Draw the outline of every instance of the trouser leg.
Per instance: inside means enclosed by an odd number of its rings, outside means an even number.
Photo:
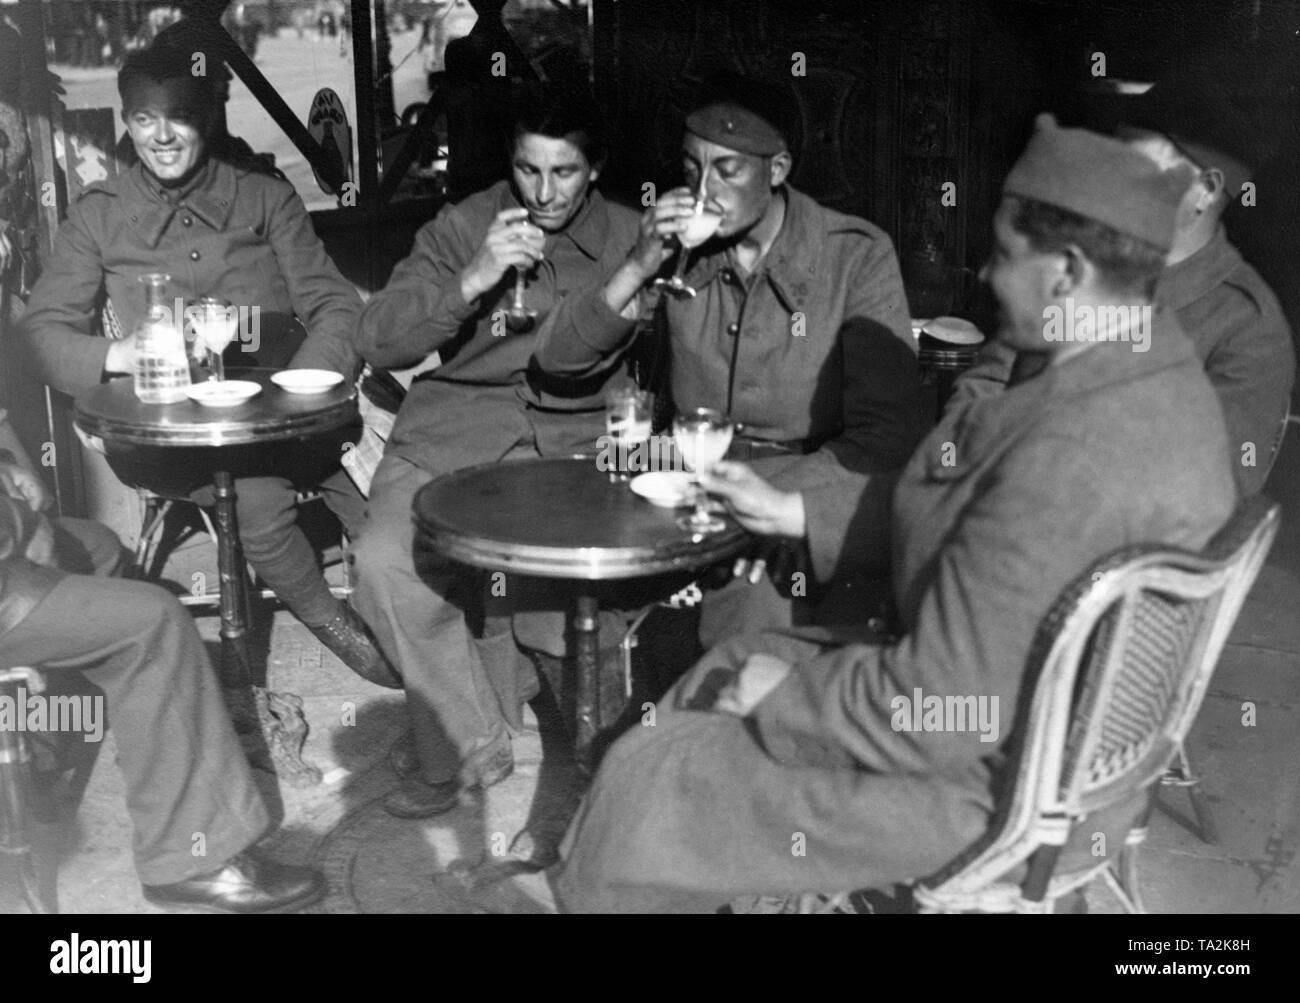
[[[286,478],[259,477],[238,479],[235,484],[237,516],[245,556],[261,578],[302,622],[312,628],[326,624],[340,613],[340,604],[330,591],[311,545],[297,523],[297,500],[293,484]]]
[[[344,469],[340,469],[321,482],[318,488],[325,503],[338,519],[350,538],[356,538],[364,522],[366,506],[366,498],[362,496]]]
[[[134,826],[134,852],[138,875],[144,884],[166,884],[212,870],[260,838],[270,821],[226,712],[216,678],[194,625],[182,607],[161,589],[148,583],[68,576],[19,625],[0,638],[0,662],[35,665],[49,671],[80,668],[104,693],[118,748],[118,761],[127,786],[127,806]]]
[[[746,578],[734,578],[720,589],[705,591],[701,609],[699,634],[701,646],[706,650],[736,635],[786,628],[806,622],[806,614],[811,614],[811,607],[806,599],[791,597],[788,585],[779,590],[766,574],[752,585]]]
[[[464,605],[477,599],[478,576],[423,551],[417,557],[411,507],[414,495],[433,475],[399,456],[388,456],[381,462],[372,484],[366,522],[354,548],[355,563],[354,604],[405,681],[408,711],[425,781],[436,784],[454,778],[469,757],[500,738],[506,729],[464,612]]]

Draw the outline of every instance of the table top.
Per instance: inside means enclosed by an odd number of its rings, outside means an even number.
[[[75,403],[75,422],[83,431],[111,443],[151,446],[224,446],[280,441],[332,430],[357,420],[356,388],[346,381],[320,394],[291,394],[269,381],[276,369],[227,369],[227,378],[256,381],[263,387],[260,393],[238,406],[223,408],[208,407],[189,400],[171,404],[145,404],[136,398],[131,377],[122,377],[94,387],[77,396]]]
[[[477,567],[555,578],[586,580],[626,579],[684,570],[697,570],[742,552],[753,538],[729,517],[727,530],[703,535],[678,527],[676,520],[691,510],[659,508],[633,493],[626,482],[611,482],[592,457],[526,460],[480,465],[440,477],[421,489],[414,501],[415,520],[427,543],[444,556]]]

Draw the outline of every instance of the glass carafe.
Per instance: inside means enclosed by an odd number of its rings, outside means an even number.
[[[140,277],[146,292],[146,307],[144,317],[134,333],[136,352],[134,387],[137,398],[144,403],[165,404],[184,400],[190,383],[190,375],[183,330],[183,318],[177,316],[167,300],[167,285],[171,276],[159,273],[152,273]]]

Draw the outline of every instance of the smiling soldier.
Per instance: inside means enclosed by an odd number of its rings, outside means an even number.
[[[111,181],[91,185],[71,208],[21,322],[20,333],[43,381],[58,391],[76,395],[108,377],[132,373],[135,362],[134,339],[97,337],[97,318],[106,299],[125,334],[133,333],[145,313],[144,274],[162,272],[170,275],[169,291],[179,298],[220,297],[257,317],[256,342],[232,342],[225,354],[230,365],[328,369],[354,379],[362,362],[351,340],[362,305],[358,294],[329,258],[298,195],[286,181],[263,174],[256,158],[241,158],[220,128],[215,56],[208,59],[215,72],[194,76],[194,51],[179,37],[174,45],[159,42],[128,57],[117,77],[127,132],[138,161]],[[397,682],[356,614],[330,592],[310,543],[298,525],[295,487],[317,487],[341,520],[360,519],[360,499],[338,464],[340,442],[321,440],[301,466],[285,466],[280,477],[236,475],[237,517],[245,555],[260,577],[312,632],[360,676],[390,686]],[[166,472],[167,484],[157,482],[158,470],[141,471],[139,482],[211,504],[210,473],[189,467]],[[266,474],[267,464],[249,468],[249,475]]]
[[[637,215],[605,201],[593,187],[605,157],[597,116],[584,98],[531,92],[522,99],[513,135],[509,178],[448,207],[417,233],[412,253],[397,266],[387,287],[370,301],[362,317],[362,352],[378,366],[411,367],[438,351],[441,364],[412,384],[372,484],[368,519],[356,545],[356,602],[405,681],[414,743],[395,746],[392,765],[410,782],[385,802],[389,811],[403,817],[426,817],[454,808],[461,787],[487,787],[508,776],[514,765],[505,714],[517,715],[518,702],[509,689],[515,665],[515,642],[509,628],[476,638],[451,593],[466,586],[449,563],[414,562],[411,508],[414,494],[435,476],[476,464],[532,456],[565,456],[591,448],[604,429],[601,390],[616,367],[608,367],[584,380],[548,379],[531,364],[536,335],[506,326],[517,270],[526,273],[526,307],[542,319],[568,290],[597,285],[616,269],[636,235]]]

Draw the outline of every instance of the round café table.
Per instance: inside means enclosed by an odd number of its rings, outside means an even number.
[[[220,595],[219,603],[223,682],[229,687],[251,687],[258,721],[277,772],[296,786],[315,784],[322,778],[319,769],[301,758],[307,727],[300,697],[254,685],[247,636],[248,586],[236,515],[235,469],[247,470],[271,444],[304,440],[360,423],[355,387],[347,381],[319,394],[289,394],[270,381],[273,369],[231,369],[227,377],[258,382],[262,391],[237,407],[208,407],[190,400],[164,405],[143,403],[136,398],[131,377],[119,378],[96,386],[76,397],[74,421],[83,432],[101,440],[111,467],[130,463],[130,481],[149,489],[151,469],[162,480],[182,461],[209,473],[214,485]]]
[[[437,478],[418,492],[412,504],[421,542],[445,557],[478,568],[573,582],[576,587],[568,613],[577,678],[575,745],[580,766],[590,771],[592,744],[599,727],[600,690],[597,583],[700,570],[745,551],[753,538],[729,517],[725,531],[701,535],[679,527],[676,520],[690,510],[656,507],[632,492],[626,482],[611,482],[592,457],[510,461],[476,466]]]

